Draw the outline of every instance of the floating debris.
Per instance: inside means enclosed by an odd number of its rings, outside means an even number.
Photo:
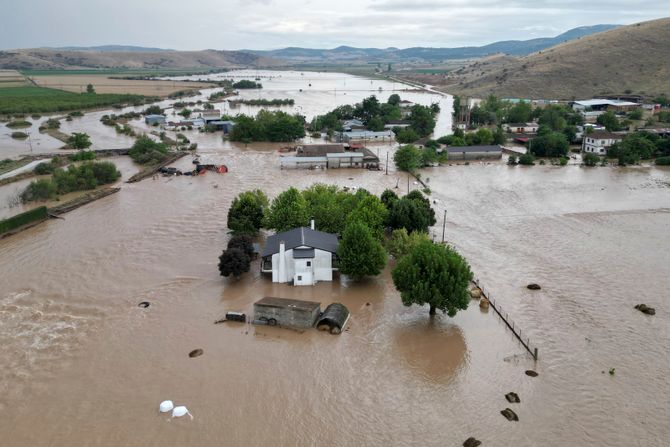
[[[533,283],[527,285],[527,288],[531,290],[541,290],[541,286],[537,284]]]
[[[473,437],[469,437],[463,444],[463,447],[477,447],[481,445],[482,444],[481,441],[478,440]]]
[[[512,392],[505,394],[505,398],[506,398],[508,402],[513,403],[520,403],[520,399],[518,395],[516,393]]]
[[[167,400],[162,402],[161,402],[159,406],[159,410],[161,413],[165,413],[169,412],[173,410],[174,406],[173,402],[171,400]]]
[[[194,358],[202,355],[205,352],[201,349],[195,349],[189,353],[189,357],[192,358]]]
[[[634,308],[645,314],[650,315],[655,315],[655,308],[650,307],[645,304],[639,304],[634,307]]]
[[[518,421],[519,419],[516,413],[512,410],[508,408],[504,409],[500,413],[510,421]]]
[[[525,373],[528,376],[533,377],[537,377],[539,374],[536,372],[532,370],[526,370]]]
[[[145,301],[138,303],[138,307],[143,308],[148,308],[150,305],[150,303],[146,301]]]
[[[172,417],[181,417],[186,415],[188,414],[193,420],[193,417],[189,412],[186,406],[179,406],[175,407],[172,411]]]

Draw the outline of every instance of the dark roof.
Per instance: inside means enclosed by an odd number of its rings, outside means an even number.
[[[269,256],[279,252],[279,245],[282,240],[285,244],[285,250],[288,250],[303,246],[326,251],[333,253],[337,253],[338,243],[337,235],[333,234],[317,231],[307,227],[300,227],[295,229],[273,235],[267,238],[265,246],[263,250],[262,257]]]
[[[310,259],[315,257],[315,251],[312,247],[308,249],[294,249],[293,252],[293,258],[296,259]]]
[[[502,150],[499,145],[481,145],[479,146],[448,146],[447,149],[448,153],[456,153],[485,152],[501,152]]]
[[[321,324],[326,323],[333,324],[342,329],[346,322],[349,317],[350,313],[348,309],[342,304],[338,303],[333,303],[328,305],[317,321],[317,326]]]
[[[255,303],[254,302],[254,306],[271,307],[278,308],[292,308],[300,310],[312,311],[315,309],[320,309],[320,303],[308,301],[289,299],[273,297],[265,297]]]
[[[624,135],[611,133],[606,131],[593,131],[595,132],[583,134],[585,138],[598,139],[619,139],[619,140],[624,138]]]
[[[376,154],[369,149],[364,147],[363,147],[359,149],[359,152],[362,152],[364,155],[363,159],[365,160],[363,161],[374,162],[378,162],[380,161]]]
[[[328,153],[340,153],[345,152],[344,145],[340,144],[315,144],[311,145],[306,145],[299,147],[296,153],[297,156],[305,157],[324,156]]]
[[[512,127],[538,127],[540,126],[536,123],[508,123],[507,126]]]

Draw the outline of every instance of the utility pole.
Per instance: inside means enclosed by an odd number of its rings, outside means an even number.
[[[410,190],[410,176],[408,173],[407,178],[407,194],[409,194]]]
[[[444,214],[443,223],[442,240],[443,245],[445,241],[445,234],[446,222],[447,210],[445,209]]]
[[[388,168],[389,154],[387,150],[386,159],[386,170],[385,175],[388,175]]]

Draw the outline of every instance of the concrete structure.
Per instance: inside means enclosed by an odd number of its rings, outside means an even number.
[[[593,99],[587,100],[575,101],[571,103],[573,110],[581,112],[584,117],[588,119],[593,119],[607,111],[624,112],[636,109],[641,107],[641,105],[634,102],[608,99]]]
[[[318,168],[330,169],[345,168],[368,168],[375,169],[379,167],[379,158],[371,151],[361,145],[351,145],[351,151],[345,150],[345,146],[341,144],[315,144],[313,145],[305,145],[297,147],[295,156],[284,156],[280,157],[280,164],[282,168],[286,167],[305,168],[313,169]]]
[[[220,121],[221,119],[221,114],[220,110],[219,110],[213,109],[215,110],[207,110],[203,111],[200,115],[200,118],[207,124],[214,121]]]
[[[509,133],[514,133],[533,134],[538,132],[539,126],[537,123],[509,123],[503,125],[504,130]]]
[[[167,118],[163,115],[146,115],[145,118],[145,123],[148,125],[160,125],[165,124]]]
[[[337,271],[337,256],[338,240],[336,235],[314,230],[314,221],[311,221],[311,227],[301,227],[268,237],[262,253],[261,272],[272,274],[272,281],[278,283],[292,283],[296,285],[313,285],[320,281],[332,281],[333,271]]]
[[[390,120],[384,127],[384,129],[391,130],[395,128],[396,127],[402,128],[403,129],[408,127],[412,124],[408,121],[402,120]]]
[[[589,152],[603,155],[606,154],[608,149],[615,143],[622,140],[625,136],[604,131],[597,131],[589,134],[584,134],[583,139],[582,148],[583,152]]]
[[[353,130],[349,132],[341,132],[337,133],[338,142],[349,143],[356,141],[363,141],[367,142],[372,141],[391,141],[395,134],[389,130],[380,131],[360,130]]]
[[[278,325],[283,326],[299,328],[312,328],[320,314],[320,303],[308,301],[270,297],[266,297],[254,303],[254,320],[266,322],[272,326]]]
[[[492,159],[502,158],[502,147],[499,145],[487,145],[485,146],[460,146],[462,147],[448,146],[446,149],[448,153],[448,160],[469,160]]]

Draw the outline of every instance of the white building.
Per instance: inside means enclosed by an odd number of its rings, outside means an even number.
[[[272,281],[278,283],[292,283],[296,285],[313,285],[320,281],[333,281],[333,271],[337,271],[337,256],[338,240],[336,235],[314,230],[314,221],[311,221],[311,227],[300,227],[268,237],[262,253],[261,272],[272,274]]]
[[[615,143],[623,139],[624,135],[616,134],[600,131],[590,133],[583,135],[582,152],[589,152],[602,155],[606,154],[608,149]]]
[[[530,134],[537,133],[539,126],[537,123],[509,123],[503,125],[505,131],[509,133]]]

